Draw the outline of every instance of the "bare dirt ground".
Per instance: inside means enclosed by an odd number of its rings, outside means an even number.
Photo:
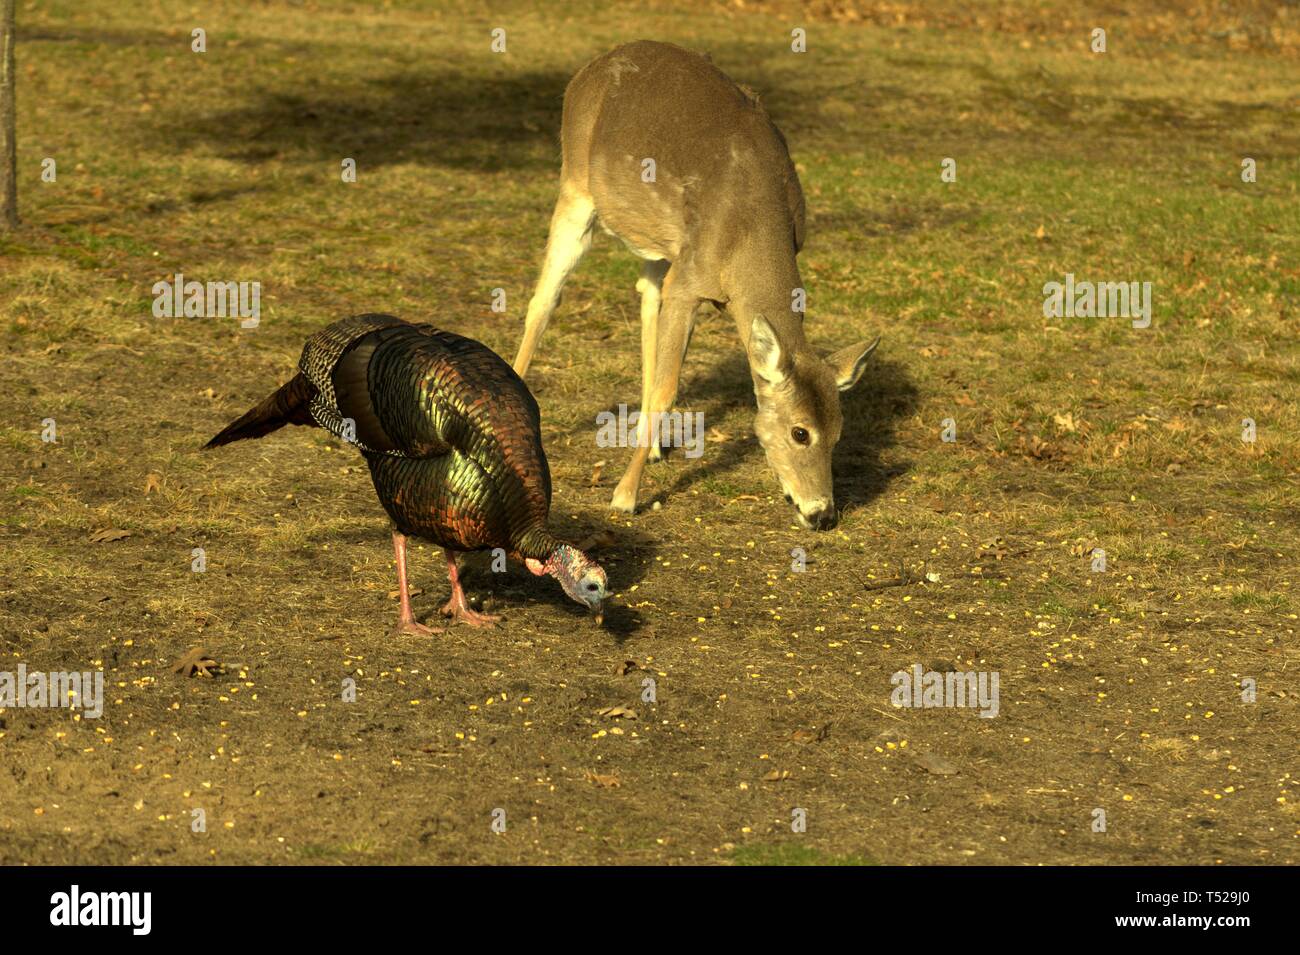
[[[303,2],[182,4],[57,1],[19,9],[21,231],[0,239],[0,670],[103,670],[108,698],[100,720],[51,709],[0,709],[0,863],[532,863],[1231,864],[1300,862],[1296,613],[1300,353],[1297,343],[1300,75],[1294,6],[1108,8],[1008,3],[941,15],[912,4],[577,4],[535,13],[530,5]],[[558,170],[559,99],[573,70],[616,43],[642,36],[698,48],[761,95],[788,138],[808,196],[809,337],[828,349],[877,332],[885,337],[863,385],[850,396],[836,467],[840,527],[820,536],[797,528],[752,434],[750,381],[728,319],[712,315],[697,330],[678,407],[706,415],[705,456],[651,466],[638,515],[611,517],[605,507],[629,452],[596,446],[595,415],[638,395],[636,260],[605,236],[575,273],[530,376],[543,411],[558,528],[577,539],[595,535],[617,599],[600,630],[550,582],[468,561],[469,594],[507,618],[499,630],[392,639],[394,574],[386,522],[359,456],[321,431],[295,429],[205,454],[201,443],[290,374],[307,333],[347,313],[383,310],[457,330],[512,356],[543,246]],[[178,272],[202,280],[262,282],[262,322],[152,317],[152,285]],[[1044,318],[1042,285],[1064,278],[1153,282],[1152,327],[1117,318]],[[892,707],[890,674],[913,667],[999,674],[1000,712]],[[416,613],[427,619],[447,597],[440,553],[415,550]],[[219,665],[212,676],[174,674],[173,663],[197,647]],[[1092,26],[1110,26],[1106,55],[1089,51]],[[793,28],[808,29],[808,53],[790,52]],[[492,28],[507,29],[507,53],[490,52]],[[208,52],[190,52],[193,28],[207,29]],[[943,158],[957,159],[957,182],[940,181]],[[1258,161],[1257,182],[1241,181],[1243,157]],[[339,181],[347,157],[357,159],[357,183]],[[43,158],[57,160],[57,181],[40,181]]]

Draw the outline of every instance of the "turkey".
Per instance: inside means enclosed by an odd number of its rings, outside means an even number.
[[[321,427],[358,447],[367,461],[378,497],[392,521],[401,615],[394,632],[419,635],[439,632],[416,621],[411,609],[406,574],[407,537],[425,538],[444,548],[452,596],[441,611],[455,622],[488,627],[500,619],[471,610],[460,583],[455,560],[457,553],[500,548],[537,575],[550,575],[600,622],[607,584],[606,572],[577,548],[557,538],[547,528],[552,483],[539,432],[540,417],[536,401],[509,364],[476,340],[383,314],[365,314],[341,320],[311,335],[304,347],[295,377],[208,441],[206,449],[262,436],[289,424]]]

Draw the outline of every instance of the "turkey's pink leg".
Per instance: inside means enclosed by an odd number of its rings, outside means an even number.
[[[393,635],[431,635],[442,631],[421,624],[416,620],[411,608],[408,590],[406,568],[406,536],[394,529],[393,538],[398,578],[400,601],[400,614],[399,621],[393,631]]]
[[[441,608],[441,614],[452,618],[453,622],[462,622],[475,627],[491,627],[501,620],[499,616],[480,613],[475,611],[470,607],[460,584],[454,554],[449,550],[444,549],[452,591],[451,599]]]

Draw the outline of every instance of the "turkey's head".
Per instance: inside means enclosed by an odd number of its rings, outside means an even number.
[[[546,562],[530,558],[525,562],[531,572],[537,575],[549,575],[555,577],[570,598],[586,606],[598,624],[603,623],[603,604],[606,597],[607,579],[605,570],[572,545],[562,543],[557,545]]]

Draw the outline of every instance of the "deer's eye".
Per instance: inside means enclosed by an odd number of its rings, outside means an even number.
[[[810,437],[809,432],[805,429],[801,427],[794,427],[791,432],[791,436],[795,443],[802,445],[809,445]]]

